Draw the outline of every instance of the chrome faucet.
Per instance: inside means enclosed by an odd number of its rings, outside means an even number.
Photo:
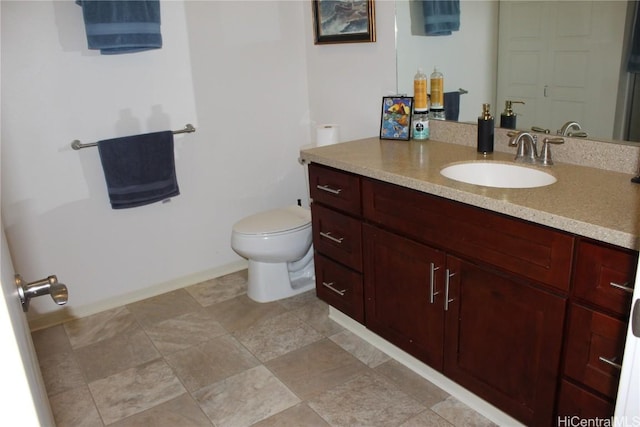
[[[515,162],[533,164],[539,164],[545,166],[553,165],[553,163],[551,155],[550,144],[560,144],[564,143],[564,139],[560,137],[544,137],[540,156],[538,155],[537,148],[537,135],[533,135],[527,132],[521,131],[519,132],[509,132],[508,134],[511,138],[509,141],[508,145],[517,147],[516,153]]]
[[[573,137],[588,137],[587,133],[583,131],[579,123],[575,121],[567,121],[561,128],[561,129],[557,131],[557,135]]]
[[[537,135],[533,135],[527,132],[522,131],[518,132],[509,132],[508,134],[511,138],[509,141],[508,145],[517,147],[515,160],[513,161],[518,162],[535,164],[538,157],[537,150]]]

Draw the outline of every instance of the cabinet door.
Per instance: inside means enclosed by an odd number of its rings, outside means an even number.
[[[597,311],[591,310],[576,304],[571,304],[565,354],[564,373],[575,380],[611,398],[615,398],[617,392],[624,348],[627,327],[626,323]]]
[[[445,317],[445,340],[444,373],[453,380],[492,403],[528,426],[552,424],[553,412],[559,368],[566,300],[497,271],[448,256],[446,275],[450,275],[448,294],[448,305]]]
[[[367,225],[363,225],[365,294],[365,323],[368,328],[437,370],[442,371],[443,331],[443,274],[445,257],[444,253],[413,241]]]

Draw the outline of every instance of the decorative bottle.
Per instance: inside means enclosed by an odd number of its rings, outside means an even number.
[[[422,69],[418,67],[418,70],[414,78],[414,111],[417,113],[423,113],[428,112],[427,85],[427,78],[426,74],[424,74]]]
[[[430,85],[431,89],[430,98],[431,103],[430,108],[431,114],[431,118],[437,120],[445,120],[444,101],[444,83],[443,74],[434,67],[434,71],[430,76]]]
[[[494,120],[490,113],[490,104],[484,102],[483,107],[482,115],[478,117],[477,134],[477,151],[486,155],[493,152],[494,148]]]

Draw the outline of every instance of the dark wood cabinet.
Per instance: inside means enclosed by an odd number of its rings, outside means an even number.
[[[563,374],[557,408],[557,417],[609,418],[613,415],[615,399],[618,387],[634,281],[638,257],[637,252],[615,247],[579,237],[576,253],[575,269],[572,286],[572,298],[565,336],[565,352]]]
[[[536,224],[403,187],[312,163],[310,172],[317,285],[318,296],[400,348],[528,426],[554,426],[559,417],[608,417],[612,414],[618,381],[616,364],[620,364],[638,252],[606,245]]]
[[[446,274],[450,276],[445,331],[444,373],[451,379],[494,404],[526,425],[551,425],[557,381],[559,372],[566,299],[493,268],[468,262],[456,257],[448,256]]]
[[[364,310],[362,264],[362,220],[360,216],[360,178],[355,175],[329,168],[311,164],[309,168],[313,242],[314,248],[314,260],[316,279],[316,296],[359,322],[364,324]]]
[[[369,225],[365,224],[363,228],[366,327],[440,372],[443,365],[444,309],[443,311],[445,253]]]

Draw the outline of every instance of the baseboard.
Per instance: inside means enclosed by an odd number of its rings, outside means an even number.
[[[405,366],[432,383],[485,417],[500,426],[524,427],[524,425],[489,403],[464,388],[437,371],[390,343],[340,311],[330,306],[329,311],[329,317],[337,323]]]
[[[107,310],[129,304],[165,293],[219,277],[247,268],[247,261],[243,259],[232,263],[179,278],[105,300],[96,303],[78,307],[65,307],[59,310],[28,318],[29,326],[32,332],[60,324],[70,320],[85,317]]]

